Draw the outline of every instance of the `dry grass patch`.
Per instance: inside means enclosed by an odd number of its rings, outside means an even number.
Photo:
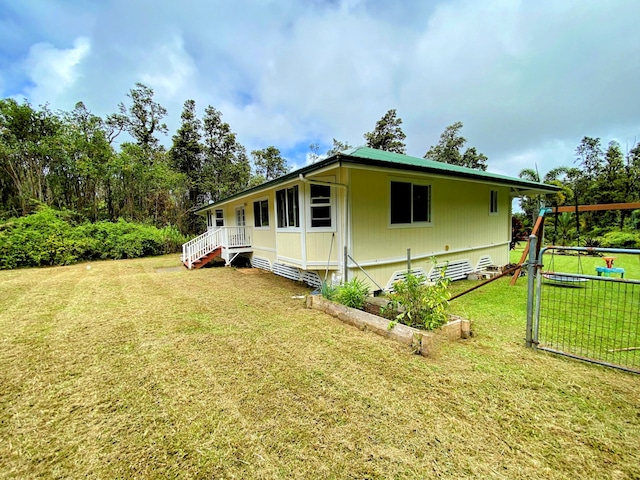
[[[370,333],[359,331],[317,311],[304,309],[304,301],[292,297],[309,292],[306,288],[268,273],[247,275],[232,269],[174,270],[178,258],[170,256],[138,260],[101,262],[68,267],[0,272],[0,476],[6,478],[111,478],[126,477],[167,478],[461,478],[635,478],[639,477],[640,385],[639,377],[528,351],[522,347],[522,321],[500,304],[519,300],[521,286],[505,294],[505,282],[471,295],[453,307],[474,321],[475,338],[441,346],[434,360],[412,355],[405,347]]]

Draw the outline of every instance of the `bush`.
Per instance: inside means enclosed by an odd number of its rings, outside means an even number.
[[[328,286],[327,283],[323,284],[323,289],[322,293],[324,297],[351,308],[362,309],[365,301],[369,293],[369,287],[364,281],[358,278],[354,278],[335,287]]]
[[[623,232],[618,231],[614,232],[610,232],[604,235],[601,239],[601,245],[605,248],[640,248],[640,234],[632,232]]]
[[[52,265],[66,265],[87,260],[132,258],[177,252],[186,239],[176,228],[171,226],[160,229],[150,225],[128,222],[122,219],[115,223],[106,221],[77,225],[73,212],[55,210],[44,205],[31,215],[9,220],[0,226],[0,269],[8,269],[20,267],[34,267]]]
[[[389,326],[391,328],[398,322],[412,327],[433,330],[438,328],[446,323],[448,319],[446,312],[449,304],[450,293],[448,289],[451,280],[444,277],[443,271],[437,281],[432,285],[424,284],[424,277],[408,273],[404,279],[394,283],[394,291],[389,295],[390,300],[382,313],[395,315],[395,321]]]

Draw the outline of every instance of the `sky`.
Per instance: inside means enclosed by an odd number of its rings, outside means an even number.
[[[448,125],[460,120],[464,125],[461,132],[471,146],[488,156],[488,171],[515,176],[524,168],[537,168],[541,175],[558,165],[574,166],[575,149],[584,136],[600,137],[604,145],[616,139],[626,153],[640,138],[640,0],[452,0],[442,1],[415,0],[185,0],[178,2],[131,0],[0,0],[0,98],[12,97],[36,106],[48,103],[53,110],[70,110],[81,100],[95,115],[113,114],[137,81],[152,87],[156,100],[169,111],[165,120],[171,133],[161,141],[169,147],[179,123],[184,100],[195,99],[200,116],[209,104],[219,110],[248,151],[274,145],[280,149],[290,166],[300,167],[309,161],[309,145],[317,143],[321,154],[330,148],[333,138],[356,146],[365,144],[363,137],[389,109],[396,109],[406,135],[407,153],[421,158]]]

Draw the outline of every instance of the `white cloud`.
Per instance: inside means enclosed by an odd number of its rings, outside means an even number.
[[[139,75],[143,83],[153,87],[156,93],[163,97],[175,98],[177,95],[181,101],[187,99],[180,96],[187,88],[196,70],[192,58],[184,51],[184,43],[181,36],[176,35],[168,42],[160,45],[140,56],[143,60],[139,69]]]
[[[636,95],[640,77],[640,37],[635,24],[640,14],[640,1],[622,0],[615,2],[478,0],[385,2],[374,0],[235,2],[195,0],[186,8],[180,4],[111,0],[71,9],[58,0],[49,0],[46,23],[40,9],[23,6],[25,23],[17,36],[35,39],[23,62],[32,85],[24,89],[33,104],[49,101],[54,108],[70,109],[80,99],[99,116],[113,112],[136,81],[146,83],[156,91],[156,100],[169,110],[168,127],[175,132],[184,100],[194,98],[201,113],[209,103],[219,109],[248,150],[274,145],[284,151],[317,142],[330,146],[332,137],[356,145],[364,143],[363,136],[388,109],[396,108],[407,136],[408,152],[421,157],[449,123],[462,120],[468,143],[489,156],[489,169],[516,176],[519,170],[536,162],[542,172],[573,161],[573,150],[584,135],[633,141],[634,134],[640,135],[640,96]],[[16,83],[9,68],[2,71],[5,88]],[[290,163],[305,164],[308,151],[301,151]],[[47,29],[28,28],[28,18]],[[63,26],[55,29],[57,10]]]
[[[25,89],[32,103],[37,104],[49,102],[53,103],[63,94],[73,87],[79,77],[78,66],[86,56],[90,53],[91,47],[89,39],[85,37],[79,37],[73,43],[73,48],[59,49],[48,43],[37,43],[30,48],[28,56],[24,63],[26,73],[32,84]]]

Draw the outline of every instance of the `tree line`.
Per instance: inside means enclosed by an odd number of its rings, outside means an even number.
[[[210,201],[217,201],[244,189],[276,178],[288,172],[289,168],[279,149],[271,146],[248,153],[220,112],[212,106],[207,106],[201,119],[197,116],[195,100],[184,101],[179,128],[172,136],[170,148],[163,147],[161,136],[170,134],[164,121],[168,111],[154,100],[154,90],[138,82],[128,93],[126,101],[119,104],[116,112],[102,118],[94,114],[80,101],[72,111],[52,111],[46,106],[35,108],[26,101],[20,103],[10,98],[0,99],[0,218],[19,217],[34,211],[38,204],[72,211],[91,222],[125,220],[150,223],[158,226],[175,225],[185,234],[195,234],[203,229],[202,220],[192,213],[195,208]],[[522,178],[559,185],[563,188],[557,195],[544,197],[525,197],[521,202],[524,225],[530,225],[543,203],[550,205],[609,203],[638,201],[640,197],[640,144],[635,145],[625,153],[617,142],[611,140],[605,148],[599,138],[584,137],[576,149],[574,165],[557,167],[542,175],[532,168],[519,172]],[[483,170],[487,169],[487,157],[472,147],[466,147],[467,140],[461,135],[462,121],[445,127],[437,144],[430,147],[424,155],[426,159]],[[376,123],[373,129],[363,135],[367,146],[396,153],[406,154],[405,134],[402,130],[402,120],[394,109],[389,109]],[[600,230],[628,227],[633,220],[630,211],[584,213],[581,218],[585,231],[596,236]],[[310,145],[312,161],[353,147],[349,143],[334,138],[332,147],[321,157],[318,144]]]
[[[17,217],[32,213],[39,204],[72,211],[91,222],[125,220],[150,223],[159,226],[174,225],[188,235],[203,230],[202,220],[191,213],[195,208],[210,201],[217,201],[244,189],[286,174],[289,168],[279,149],[273,146],[248,153],[219,111],[212,106],[206,106],[202,119],[197,116],[195,100],[185,101],[179,126],[168,149],[163,146],[161,138],[169,133],[164,121],[168,111],[154,99],[154,90],[138,82],[126,95],[127,100],[119,104],[116,112],[103,118],[94,114],[80,101],[72,111],[53,111],[46,106],[36,108],[26,101],[20,103],[11,98],[0,99],[0,218]],[[440,142],[424,155],[428,158],[486,169],[486,157],[472,149],[460,152],[466,140],[458,134],[463,123],[458,122],[445,130]],[[369,147],[405,154],[405,137],[395,110],[389,110],[364,137]],[[331,155],[352,147],[347,143],[334,139],[332,148],[324,155]],[[317,144],[311,146],[312,158],[320,158]]]
[[[554,168],[542,175],[536,169],[526,168],[518,174],[523,179],[551,184],[561,187],[560,191],[553,195],[525,197],[521,200],[521,208],[525,212],[521,217],[524,227],[530,229],[542,206],[586,205],[640,202],[640,143],[637,143],[625,153],[619,143],[613,139],[604,147],[601,139],[585,136],[576,148],[573,166],[561,166]],[[640,236],[636,233],[640,226],[640,211],[622,209],[580,213],[577,222],[574,214],[565,213],[553,218],[547,222],[550,232],[558,244],[576,244],[579,238],[593,240],[600,238],[619,238],[619,241],[609,242],[609,246],[640,246]],[[627,232],[627,236],[615,232]]]
[[[197,118],[195,101],[186,100],[181,117],[181,125],[172,138],[172,145],[168,150],[160,143],[160,136],[169,134],[164,121],[167,110],[154,100],[154,90],[139,83],[127,94],[128,102],[119,104],[117,112],[102,118],[94,114],[80,101],[71,112],[53,112],[46,105],[36,109],[26,101],[20,103],[10,98],[0,100],[0,218],[27,215],[40,204],[75,211],[90,221],[126,219],[133,221],[153,223],[159,226],[176,225],[185,233],[194,233],[200,228],[191,212],[196,206],[211,200],[215,201],[247,187],[276,177],[287,171],[287,166],[278,149],[272,146],[251,152],[253,169],[248,154],[218,110],[211,106],[206,108],[202,119]],[[127,140],[117,145],[115,140],[124,133],[128,134]]]

